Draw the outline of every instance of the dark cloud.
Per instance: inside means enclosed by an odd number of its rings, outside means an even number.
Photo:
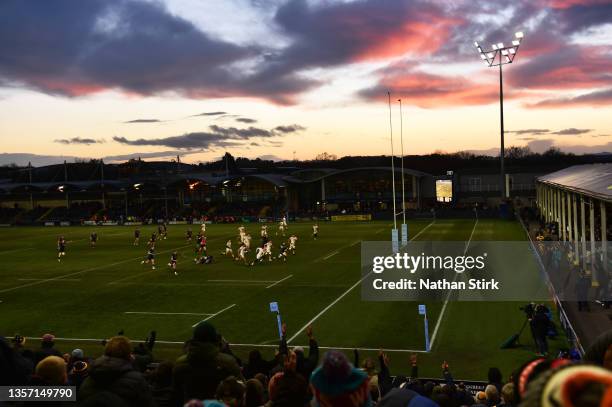
[[[105,143],[105,139],[94,139],[90,138],[72,137],[74,138],[66,139],[58,139],[54,140],[55,143],[66,144],[66,145],[71,144],[81,144],[85,145],[98,144]]]
[[[549,129],[522,129],[524,130],[520,130],[506,131],[506,133],[518,135],[528,134],[533,135],[540,135],[549,133],[552,131]]]
[[[579,135],[591,132],[593,130],[591,129],[585,129],[571,128],[568,128],[553,132],[550,134],[560,135]]]
[[[196,114],[188,117],[192,117],[209,116],[216,116],[225,115],[228,113],[221,111],[217,111],[213,112],[205,112],[198,114]]]
[[[132,95],[153,95],[170,92],[193,98],[207,98],[241,96],[259,97],[278,103],[292,103],[297,94],[311,87],[316,81],[301,78],[293,72],[275,75],[258,68],[254,70],[234,69],[235,64],[251,63],[263,68],[265,50],[254,46],[241,46],[210,36],[196,28],[192,23],[171,13],[159,2],[116,0],[93,0],[83,1],[63,0],[36,2],[16,0],[0,1],[0,83],[31,88],[50,94],[76,97],[114,88]]]
[[[577,4],[571,7],[566,8],[559,12],[561,18],[564,23],[563,28],[565,32],[570,33],[581,31],[590,28],[608,23],[612,23],[612,3],[608,2],[605,4]]]
[[[238,117],[240,118],[236,118],[236,121],[241,123],[252,124],[257,122],[257,120],[255,119],[244,117]]]
[[[156,119],[133,119],[135,120],[131,120],[123,122],[123,123],[127,124],[146,123],[157,123],[162,122],[162,120]]]
[[[602,138],[608,137],[612,137],[611,135],[607,134],[599,134],[597,135],[591,135],[591,137],[595,138],[599,138],[604,137]]]
[[[285,134],[299,132],[305,130],[305,127],[295,124],[293,125],[278,126],[274,128],[275,133],[276,132],[283,133]]]
[[[132,159],[136,159],[140,158],[144,159],[151,158],[163,158],[176,157],[177,155],[182,156],[198,153],[200,151],[169,150],[171,151],[149,152],[145,152],[124,154],[118,155],[106,156],[102,159],[106,162],[119,162],[126,161]]]
[[[271,130],[253,127],[244,128],[228,127],[223,127],[216,125],[211,125],[208,132],[194,132],[181,135],[162,138],[148,139],[143,138],[132,140],[119,136],[112,137],[114,141],[125,145],[140,146],[162,146],[180,149],[211,149],[216,147],[243,146],[245,142],[249,142],[253,139],[267,139],[281,136],[303,130],[304,127],[297,125],[279,126]],[[269,139],[268,144],[271,145],[275,142]]]
[[[552,108],[577,107],[584,107],[603,106],[612,104],[612,88],[608,88],[573,97],[557,98],[545,99],[536,103],[527,105],[529,107]]]

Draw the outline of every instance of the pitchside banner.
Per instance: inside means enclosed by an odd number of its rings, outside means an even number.
[[[495,241],[411,241],[394,254],[391,242],[374,242],[362,242],[361,259],[362,280],[361,285],[362,299],[369,301],[518,301],[525,302],[550,300],[554,291],[561,301],[612,301],[612,284],[608,271],[612,269],[612,245],[590,244],[563,242]]]

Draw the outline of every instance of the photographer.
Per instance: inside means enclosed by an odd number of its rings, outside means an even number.
[[[545,356],[548,354],[548,347],[547,336],[550,326],[550,321],[547,313],[547,309],[544,305],[540,304],[535,307],[535,308],[531,318],[529,320],[530,326],[535,343],[538,355]]]

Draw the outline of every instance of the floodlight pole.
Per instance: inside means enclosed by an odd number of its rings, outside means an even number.
[[[506,186],[505,167],[504,123],[503,104],[503,74],[502,65],[512,63],[518,51],[520,45],[525,35],[521,32],[516,32],[514,38],[509,46],[504,46],[504,43],[493,44],[490,51],[483,50],[478,42],[474,43],[480,54],[482,61],[489,67],[499,66],[499,89],[500,111],[500,188],[502,202],[507,196]]]
[[[501,200],[503,201],[506,197],[505,163],[504,162],[505,157],[504,128],[504,122],[503,99],[503,87],[502,62],[499,65],[499,82],[500,114],[500,172],[500,180]]]

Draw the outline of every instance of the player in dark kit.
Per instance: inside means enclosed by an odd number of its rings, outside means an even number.
[[[140,228],[139,230],[138,228],[134,230],[134,241],[133,245],[135,246],[137,246],[139,245],[140,235]]]
[[[282,259],[285,263],[287,260],[287,254],[288,248],[285,242],[282,242],[279,247],[280,252],[278,258],[278,259]]]
[[[176,251],[174,252],[173,252],[171,256],[170,261],[168,264],[168,265],[174,273],[174,275],[178,275],[177,270],[176,272],[177,264],[177,258],[178,256]]]
[[[155,250],[154,246],[151,246],[148,250],[145,260],[141,261],[141,264],[151,264],[152,268],[152,270],[156,270],[155,263]]]
[[[95,249],[97,241],[98,237],[96,232],[92,232],[90,235],[90,246]]]
[[[155,245],[157,239],[157,235],[153,232],[150,239],[148,243],[148,246],[151,247]]]
[[[64,257],[66,253],[66,241],[64,237],[65,236],[59,236],[57,242],[57,248],[58,254],[57,258],[58,262],[60,262],[62,257]]]
[[[193,233],[190,227],[186,232],[186,238],[188,242],[191,242],[192,241]]]

